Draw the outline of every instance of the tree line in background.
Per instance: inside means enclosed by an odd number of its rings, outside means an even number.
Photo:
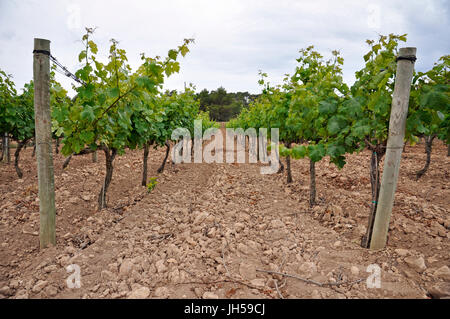
[[[235,92],[237,93],[227,92],[224,87],[220,87],[216,90],[209,91],[204,89],[196,95],[197,98],[200,104],[200,110],[204,111],[209,113],[211,120],[222,122],[226,122],[240,114],[243,109],[248,107],[250,103],[256,99],[260,94],[251,94],[247,92]]]

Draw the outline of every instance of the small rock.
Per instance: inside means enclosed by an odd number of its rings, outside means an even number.
[[[126,276],[131,273],[132,269],[133,269],[133,265],[134,265],[130,259],[125,259],[122,263],[120,267],[120,268],[119,272],[120,276]]]
[[[13,293],[12,289],[8,286],[3,286],[5,287],[0,288],[0,295],[9,296],[11,296]]]
[[[424,257],[420,257],[418,258],[410,256],[412,257],[406,257],[404,261],[413,269],[419,273],[421,273],[426,270],[427,266],[426,268]]]
[[[193,225],[194,223],[194,225],[198,225],[204,221],[205,221],[205,220],[208,215],[208,213],[204,212],[199,213],[194,219]]]
[[[243,262],[243,263],[240,264],[239,268],[239,272],[242,277],[247,280],[251,280],[256,278],[256,269],[254,265]]]
[[[236,232],[240,232],[240,231],[244,230],[245,226],[245,224],[241,223],[237,222],[239,223],[235,223],[234,227]]]
[[[337,241],[332,245],[336,248],[342,246],[342,242],[341,241]]]
[[[90,291],[95,293],[96,292],[97,292],[101,285],[99,284],[97,284],[97,285],[91,288],[90,287]]]
[[[198,288],[194,288],[194,292],[197,297],[200,298],[203,294],[203,293],[202,289],[197,287]]]
[[[50,273],[55,271],[59,268],[55,265],[52,265],[48,266],[43,269],[46,273]]]
[[[303,265],[302,263],[298,269],[298,270],[301,274],[305,275],[308,277],[310,277],[317,273],[317,266],[312,262],[304,262]]]
[[[125,281],[121,281],[118,287],[119,294],[120,293],[128,292],[129,290],[129,288],[126,282]]]
[[[134,290],[128,295],[128,299],[146,299],[150,294],[150,289],[146,287],[141,287],[139,288]]]
[[[360,272],[358,267],[354,266],[353,267],[352,265],[351,270],[352,275],[357,276],[359,275],[359,271]]]
[[[106,270],[103,270],[101,273],[101,278],[105,280],[106,281],[111,281],[115,279],[115,275],[110,271]]]
[[[164,265],[164,260],[160,260],[156,262],[155,265],[158,273],[163,273],[167,271],[167,266]]]
[[[51,285],[49,286],[47,286],[44,290],[44,292],[47,296],[52,297],[56,296],[58,292],[58,289],[55,287]]]
[[[250,254],[250,250],[249,247],[242,243],[239,243],[237,247],[237,250],[245,254]]]
[[[367,227],[363,225],[358,225],[357,228],[357,232],[359,236],[364,236],[367,232]]]
[[[74,255],[77,251],[77,249],[72,246],[67,246],[64,251],[66,251],[64,252],[70,254]]]
[[[332,209],[334,216],[342,216],[344,215],[343,210],[340,206],[334,205]]]
[[[15,299],[28,299],[29,297],[29,295],[26,289],[22,289],[18,291],[15,296]]]
[[[256,278],[258,279],[254,279],[249,282],[253,285],[253,286],[261,288],[265,287],[265,284],[266,280],[262,278]]]
[[[438,259],[434,256],[430,257],[427,258],[427,262],[430,266],[430,264],[434,264],[436,262],[440,260]]]
[[[446,220],[445,220],[443,224],[446,229],[450,230],[450,218]]]
[[[169,289],[166,287],[157,287],[155,291],[155,297],[161,299],[170,297],[169,296]]]
[[[438,234],[440,237],[447,238],[447,233],[445,229],[440,229],[438,232]]]
[[[20,284],[19,280],[14,279],[10,281],[9,286],[10,287],[14,289],[17,289],[20,285]]]
[[[403,249],[399,248],[394,250],[397,255],[404,257],[408,255],[409,253],[410,252],[406,249]]]
[[[322,297],[319,291],[317,290],[313,290],[313,292],[311,294],[312,299],[322,299]]]
[[[432,234],[437,236],[446,237],[446,227],[443,226],[436,221],[432,221],[430,227],[431,225],[431,232]]]
[[[437,299],[446,298],[450,297],[450,283],[439,283],[433,286],[428,289],[428,292],[432,298]]]
[[[447,266],[442,266],[434,272],[434,275],[439,278],[443,279],[446,281],[450,281],[450,268]]]
[[[281,228],[285,226],[285,225],[282,221],[278,219],[275,219],[270,223],[272,228],[276,229],[277,228]]]
[[[34,293],[38,293],[49,283],[46,281],[40,280],[33,286],[32,291]]]
[[[171,271],[168,275],[168,278],[170,282],[176,284],[180,282],[180,273],[178,269],[176,267],[175,269]]]
[[[219,299],[218,295],[215,294],[211,292],[205,292],[202,297],[204,299]]]

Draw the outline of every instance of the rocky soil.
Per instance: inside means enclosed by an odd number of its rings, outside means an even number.
[[[435,142],[430,170],[421,180],[415,181],[414,172],[421,168],[425,159],[423,145],[405,148],[387,248],[378,252],[360,248],[361,237],[365,232],[370,205],[369,152],[349,156],[347,166],[341,171],[325,160],[316,165],[319,205],[311,209],[308,204],[309,163],[305,160],[293,161],[293,184],[287,184],[285,174],[260,175],[260,164],[168,164],[163,174],[155,173],[164,156],[164,150],[151,150],[149,162],[150,177],[158,177],[158,186],[149,194],[141,184],[142,151],[130,151],[116,159],[113,180],[108,196],[109,208],[96,212],[97,195],[100,189],[104,172],[104,156],[99,154],[99,163],[92,163],[90,156],[75,157],[67,169],[62,169],[64,157],[55,155],[55,178],[57,213],[57,245],[39,252],[39,203],[37,197],[37,175],[31,149],[26,149],[22,157],[23,179],[17,179],[13,165],[0,164],[0,298],[310,298],[444,298],[450,296],[450,217],[449,158],[442,142]],[[80,266],[81,288],[68,288],[67,279],[73,274],[65,268],[74,264]],[[380,267],[381,288],[371,288],[366,279]]]

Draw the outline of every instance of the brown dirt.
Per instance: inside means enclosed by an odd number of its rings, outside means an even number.
[[[349,156],[347,165],[340,171],[326,160],[316,165],[318,204],[313,210],[308,207],[309,163],[305,160],[292,161],[294,184],[287,185],[285,174],[261,175],[257,164],[168,164],[163,174],[155,174],[164,156],[164,150],[151,150],[149,160],[149,177],[158,176],[158,185],[149,195],[141,185],[142,151],[129,151],[115,160],[113,180],[108,195],[109,209],[96,212],[97,197],[104,174],[104,155],[99,153],[98,163],[92,163],[90,155],[74,158],[67,169],[62,170],[63,156],[55,155],[55,178],[57,213],[57,245],[40,252],[38,239],[39,213],[35,159],[31,158],[32,149],[26,149],[22,155],[23,180],[17,179],[13,165],[0,164],[0,298],[128,298],[137,297],[160,298],[401,298],[429,298],[430,292],[442,296],[449,292],[449,275],[445,266],[450,266],[449,245],[449,160],[446,147],[440,142],[435,142],[430,170],[417,182],[413,173],[422,167],[425,159],[423,145],[408,146],[403,157],[387,249],[372,251],[359,247],[361,235],[365,233],[370,202],[369,152]],[[65,281],[70,275],[65,268],[72,264],[80,265],[81,272],[81,289],[69,289]],[[367,288],[367,266],[377,263],[381,268],[381,288]],[[256,270],[278,271],[301,277],[307,281],[261,272]],[[425,270],[410,264],[424,258]],[[320,286],[315,283],[337,283],[345,284]]]

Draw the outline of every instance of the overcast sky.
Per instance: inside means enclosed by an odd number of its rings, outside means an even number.
[[[168,50],[181,44],[184,38],[196,38],[189,54],[181,60],[181,72],[169,78],[164,86],[171,89],[182,89],[184,82],[193,83],[198,91],[204,88],[211,90],[223,85],[228,91],[247,91],[258,94],[258,69],[268,73],[271,83],[281,83],[284,74],[293,72],[299,49],[312,45],[326,57],[334,49],[340,50],[344,58],[344,78],[350,86],[354,81],[354,73],[363,66],[363,56],[368,50],[365,39],[377,39],[377,34],[408,34],[408,41],[405,46],[416,46],[418,59],[416,69],[422,71],[429,69],[440,56],[450,53],[449,29],[450,1],[445,0],[335,1],[292,1],[274,0],[270,1],[196,0],[171,1],[99,0],[79,1],[57,0],[0,0],[0,68],[13,75],[18,88],[32,79],[32,60],[33,38],[37,37],[51,40],[51,50],[53,55],[73,72],[79,67],[77,56],[82,49],[81,40],[85,26],[98,27],[94,36],[102,54],[106,59],[111,37],[118,40],[122,48],[126,50],[131,66],[136,69],[140,61],[140,53],[145,52],[147,56],[166,56]],[[71,87],[71,81],[58,74],[58,80],[67,88]]]

